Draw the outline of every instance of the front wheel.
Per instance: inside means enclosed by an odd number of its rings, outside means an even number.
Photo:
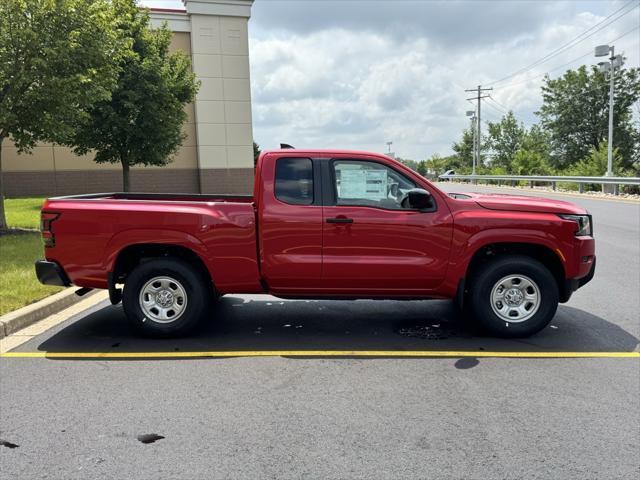
[[[171,258],[165,258],[142,263],[133,270],[126,280],[123,295],[123,307],[130,324],[140,333],[145,336],[157,337],[180,336],[190,332],[205,314],[209,300],[210,288],[207,288],[207,279],[185,261]]]
[[[484,329],[493,334],[502,337],[524,337],[532,335],[547,326],[556,313],[559,300],[559,292],[557,282],[549,270],[540,262],[529,257],[515,256],[499,257],[484,264],[479,272],[470,279],[471,283],[467,305],[470,315],[477,320]]]

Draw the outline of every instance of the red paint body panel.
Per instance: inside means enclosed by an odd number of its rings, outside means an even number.
[[[112,271],[117,255],[126,247],[138,244],[161,244],[185,247],[196,253],[207,267],[219,291],[224,293],[236,291],[258,292],[262,290],[259,280],[254,207],[252,203],[205,201],[180,201],[114,200],[107,198],[96,200],[47,200],[42,210],[60,212],[60,217],[53,222],[52,227],[56,240],[55,247],[45,249],[46,258],[57,262],[62,266],[72,282],[77,285],[96,288],[107,288],[107,273]]]
[[[324,207],[324,218],[340,217],[353,218],[353,224],[333,224],[323,223],[323,289],[327,294],[360,296],[427,297],[439,296],[436,289],[445,279],[450,257],[453,228],[453,218],[445,195],[412,170],[383,155],[343,152],[332,154],[332,158],[375,161],[398,171],[432,194],[437,206],[435,212],[421,212],[413,210],[391,210],[362,206],[333,205]]]
[[[367,207],[335,206],[323,208],[325,217],[344,217],[354,219],[354,224],[324,224],[323,273],[323,287],[346,294],[379,290],[408,296],[426,294],[435,289],[444,280],[448,266],[453,220],[448,208],[444,205],[437,212],[423,213],[415,211],[392,211]]]
[[[516,243],[533,244],[546,248],[561,260],[566,280],[587,276],[596,257],[593,237],[575,237],[576,222],[560,218],[557,214],[586,214],[585,210],[568,202],[520,196],[471,194],[466,198],[454,199],[405,166],[386,156],[372,153],[331,150],[312,151],[287,149],[262,153],[258,161],[253,198],[220,196],[161,195],[142,199],[119,194],[88,198],[63,197],[46,201],[42,211],[60,213],[51,225],[56,245],[45,249],[46,259],[60,264],[74,285],[105,289],[118,256],[125,248],[135,245],[158,244],[182,247],[191,250],[203,261],[219,293],[248,293],[267,292],[286,297],[308,296],[453,298],[474,254],[486,245]],[[431,194],[437,206],[436,211],[392,210],[362,206],[339,206],[334,204],[292,205],[276,199],[274,192],[276,160],[285,156],[298,158],[366,160],[381,163],[403,174]],[[354,223],[344,224],[327,223],[326,218],[352,218]]]
[[[530,212],[563,213],[561,214],[579,214],[584,213],[584,210],[576,205],[565,201],[548,199],[530,196],[523,196],[504,194],[489,194],[467,193],[472,199],[474,201],[484,208],[495,210],[500,210]]]
[[[262,157],[256,183],[260,188],[258,195],[259,200],[258,216],[260,228],[260,259],[262,275],[271,292],[278,294],[298,289],[309,290],[320,288],[322,270],[322,205],[293,205],[282,202],[275,197],[274,190],[275,160],[284,156],[301,157],[289,154],[276,157],[266,155]]]

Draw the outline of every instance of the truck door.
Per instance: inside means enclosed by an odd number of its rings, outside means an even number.
[[[401,200],[410,189],[418,187],[415,182],[391,166],[376,160],[349,160],[335,159],[326,163],[326,172],[322,180],[331,184],[329,196],[334,197],[325,201],[323,216],[323,290],[343,294],[402,295],[423,294],[438,286],[444,279],[448,262],[452,228],[451,215],[446,205],[438,203],[438,198],[433,198],[433,207],[423,211],[402,207]]]
[[[265,158],[262,169],[262,194],[259,211],[259,244],[262,276],[272,292],[284,294],[291,292],[299,294],[319,288],[321,281],[322,255],[322,204],[319,186],[320,171],[313,159],[282,156]]]

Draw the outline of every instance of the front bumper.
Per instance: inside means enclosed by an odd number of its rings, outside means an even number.
[[[563,303],[569,300],[573,292],[580,288],[592,280],[594,276],[595,272],[596,264],[596,259],[594,255],[594,257],[589,272],[585,276],[578,278],[573,278],[565,280],[565,288],[562,296],[560,300],[562,304]]]
[[[35,269],[38,279],[42,284],[58,286],[70,286],[71,284],[68,277],[62,268],[58,263],[45,260],[39,260],[35,262]]]

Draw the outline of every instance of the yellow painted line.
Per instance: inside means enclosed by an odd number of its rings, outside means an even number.
[[[271,351],[199,351],[169,352],[9,352],[0,354],[0,358],[63,358],[68,359],[91,358],[128,359],[145,358],[201,358],[212,357],[216,358],[225,357],[484,357],[507,358],[640,358],[640,352],[580,352],[576,351],[562,352],[529,352],[507,351],[407,351],[393,350],[389,351],[381,350],[275,350]]]

